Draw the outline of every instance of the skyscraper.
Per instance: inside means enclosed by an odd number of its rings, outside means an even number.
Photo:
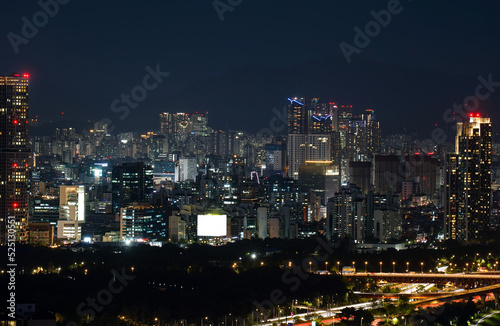
[[[125,163],[122,165],[114,167],[112,173],[112,198],[114,211],[119,213],[119,209],[127,204],[134,202],[149,202],[151,194],[153,191],[153,168],[143,163],[145,162],[136,162],[132,163]]]
[[[455,146],[455,152],[447,155],[447,161],[445,181],[445,238],[457,240],[461,242],[480,239],[489,228],[491,185],[491,147],[492,143],[491,132],[491,123],[489,118],[483,118],[478,113],[467,121],[457,123],[457,132]]]
[[[304,98],[287,98],[291,102],[288,106],[288,134],[306,134],[307,132],[308,110]]]
[[[28,93],[29,83],[27,74],[16,74],[9,76],[0,76],[0,194],[0,239],[2,244],[6,242],[6,224],[9,216],[14,216],[16,227],[16,240],[22,242],[27,241],[28,205],[28,165],[29,161],[28,132]]]

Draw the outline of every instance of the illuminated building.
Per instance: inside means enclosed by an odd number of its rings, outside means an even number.
[[[402,218],[400,210],[388,209],[380,209],[374,211],[374,238],[379,240],[382,243],[386,243],[392,240],[397,240],[401,239],[402,233]]]
[[[284,168],[283,146],[280,144],[265,144],[265,169],[264,176],[281,175]]]
[[[57,222],[57,237],[61,239],[79,241],[81,240],[81,229],[82,225],[85,221],[85,191],[84,186],[75,186],[64,185],[60,186],[59,207],[59,219]]]
[[[304,98],[298,98],[288,98],[289,103],[288,108],[288,134],[306,134],[307,132],[308,110]]]
[[[138,242],[158,239],[167,237],[167,221],[164,209],[156,207],[148,203],[140,204],[135,203],[129,206],[123,207],[120,210],[120,241],[129,241]]]
[[[120,207],[121,207],[132,202],[146,202],[150,200],[150,197],[153,190],[153,179],[154,169],[142,162],[138,162],[134,163],[124,163],[123,165],[114,167],[112,173],[112,196],[114,211],[118,212]]]
[[[363,241],[365,237],[366,219],[366,207],[363,194],[361,193],[361,189],[352,184],[347,187],[343,187],[341,190],[328,200],[327,207],[327,215],[325,229],[325,234],[328,240],[338,241],[343,238],[347,237],[359,243]]]
[[[160,113],[160,129],[162,134],[172,134],[174,129],[174,124],[173,120],[174,114],[172,114],[168,112],[163,112],[165,113]]]
[[[318,134],[330,134],[333,130],[332,122],[333,110],[333,106],[327,103],[320,103],[319,99],[315,98],[310,101],[308,108],[308,117],[309,121],[307,130],[309,134],[313,133]]]
[[[489,230],[490,224],[491,180],[491,148],[492,144],[490,119],[480,117],[478,113],[470,116],[469,121],[457,122],[457,132],[455,144],[455,153],[448,154],[446,159],[445,190],[445,238],[465,242],[472,240],[478,240]]]
[[[375,118],[374,110],[367,110],[359,117],[352,117],[347,124],[346,149],[346,155],[348,159],[359,161],[366,161],[370,159],[372,155],[380,150],[381,142],[381,132],[379,123]]]
[[[28,222],[28,167],[30,151],[28,145],[28,95],[29,83],[27,74],[15,74],[11,76],[0,76],[0,182],[0,240],[2,244],[6,243],[7,221],[8,216],[14,216],[16,229],[16,241],[24,242],[28,240],[27,226]]]
[[[194,181],[196,177],[197,171],[197,166],[196,159],[192,158],[182,158],[179,160],[179,164],[180,176],[179,181],[185,181],[190,180]]]
[[[306,161],[305,164],[299,167],[299,185],[303,191],[311,191],[321,198],[321,204],[325,205],[329,198],[333,197],[340,188],[340,180],[338,168],[331,165],[331,161],[322,162]]]
[[[295,179],[298,179],[299,171],[299,167],[308,161],[325,162],[329,162],[331,165],[331,146],[330,135],[326,134],[311,134],[307,135],[303,134],[289,134],[288,145],[288,176]]]

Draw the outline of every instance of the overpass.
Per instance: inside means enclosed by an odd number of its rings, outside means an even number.
[[[477,288],[491,285],[500,284],[500,274],[493,274],[489,273],[479,274],[454,274],[432,273],[354,273],[350,274],[344,273],[343,275],[346,279],[354,281],[369,278],[378,281],[385,281],[389,283],[423,283],[446,284],[451,284],[460,288],[469,289]]]

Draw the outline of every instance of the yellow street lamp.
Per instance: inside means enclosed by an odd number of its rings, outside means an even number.
[[[380,268],[380,273],[382,273],[382,263],[383,265],[382,261],[379,262]]]

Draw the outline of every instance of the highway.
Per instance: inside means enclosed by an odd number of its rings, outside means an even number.
[[[268,319],[265,323],[259,325],[266,326],[272,326],[273,323],[285,323],[285,321],[289,322],[293,322],[293,319],[297,317],[303,318],[304,317],[311,314],[317,314],[323,317],[332,317],[338,313],[342,310],[346,308],[353,308],[357,309],[366,308],[373,308],[378,307],[373,305],[373,303],[370,302],[366,303],[361,303],[343,306],[337,307],[331,309],[325,310],[318,310],[308,313],[296,314],[292,316]]]

